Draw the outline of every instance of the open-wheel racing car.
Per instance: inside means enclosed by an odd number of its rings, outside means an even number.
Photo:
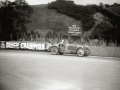
[[[88,46],[84,45],[75,44],[63,43],[61,44],[56,44],[51,46],[50,49],[50,50],[53,55],[60,54],[60,55],[65,54],[78,54],[76,55],[80,57],[84,56],[88,56],[90,54],[90,50],[89,50]]]

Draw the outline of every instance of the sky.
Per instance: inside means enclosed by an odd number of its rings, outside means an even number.
[[[120,0],[73,0],[75,4],[85,5],[90,4],[95,4],[99,5],[100,1],[101,2],[104,4],[110,4],[110,5],[115,3],[119,3],[120,5]],[[44,4],[48,4],[49,1],[49,3],[56,0],[26,0],[29,5],[33,5]],[[0,1],[4,1],[5,0],[0,0]],[[13,0],[8,0],[11,1],[15,1]]]

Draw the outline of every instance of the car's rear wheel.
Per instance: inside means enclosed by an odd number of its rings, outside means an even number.
[[[58,48],[56,47],[52,47],[51,49],[51,53],[54,55],[58,54]]]
[[[90,50],[88,48],[86,49],[85,50],[85,55],[83,56],[88,56],[90,54]]]
[[[85,52],[84,49],[80,48],[77,50],[77,56],[81,57],[84,56]]]

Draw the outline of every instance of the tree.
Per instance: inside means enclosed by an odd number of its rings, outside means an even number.
[[[3,38],[7,40],[7,38],[10,38],[11,34],[13,30],[13,25],[12,27],[13,22],[13,18],[10,17],[13,16],[14,13],[11,11],[13,11],[13,7],[12,7],[8,4],[11,4],[10,0],[9,2],[7,1],[4,2],[1,2],[0,14],[0,18],[1,30],[3,31],[1,31]],[[3,37],[3,35],[4,35],[4,36]],[[10,37],[8,37],[8,36],[9,36]]]
[[[27,4],[25,0],[15,0],[16,7],[15,5],[14,9],[16,13],[17,12],[16,22],[14,24],[17,32],[21,32],[26,33],[26,28],[25,24],[30,22],[30,19],[31,15],[33,12],[32,8]]]
[[[16,38],[15,37],[17,37],[17,34],[22,32],[26,33],[26,28],[25,24],[30,22],[30,17],[33,11],[31,7],[27,4],[25,0],[16,0],[13,2],[11,2],[7,0],[3,2],[2,3],[1,1],[2,5],[0,8],[0,21],[2,32],[3,37],[2,40],[13,40],[11,39],[16,40],[18,39]],[[14,36],[14,38],[12,37]]]
[[[104,21],[102,22],[98,25],[97,26],[94,31],[93,35],[95,36],[99,36],[99,34],[101,34],[105,36],[105,34],[107,38],[108,37],[111,35],[107,32],[111,32],[109,31],[114,27],[111,25],[112,24],[106,21]],[[101,36],[101,37],[105,39],[105,38]]]
[[[101,2],[100,1],[99,6],[103,8],[104,6],[105,5]]]

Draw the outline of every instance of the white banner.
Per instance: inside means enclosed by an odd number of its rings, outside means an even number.
[[[12,49],[25,49],[38,50],[44,50],[49,47],[47,45],[49,44],[46,43],[35,42],[31,42],[23,41],[25,42],[13,41],[0,41],[0,48],[5,49],[3,48]]]

